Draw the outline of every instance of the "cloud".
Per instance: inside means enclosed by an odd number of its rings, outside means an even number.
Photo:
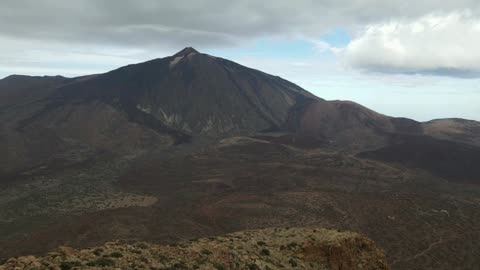
[[[0,1],[0,62],[0,67],[4,70],[9,68],[26,69],[33,63],[48,65],[52,62],[63,62],[65,66],[71,66],[86,59],[92,59],[102,54],[95,72],[129,61],[140,61],[171,54],[186,46],[193,46],[202,51],[215,49],[239,47],[259,39],[272,38],[298,38],[318,41],[322,34],[338,28],[353,30],[368,24],[376,25],[391,20],[411,20],[430,12],[447,12],[468,9],[475,18],[480,17],[480,4],[478,0],[393,0],[389,1],[379,0],[298,0],[294,1],[264,0],[240,0],[236,1],[212,0],[200,0],[196,1],[184,0],[171,1],[167,0],[78,0],[74,1],[54,0],[17,0],[13,1]],[[338,48],[324,44],[318,44],[319,50],[329,50],[338,53]],[[19,47],[6,44],[22,43]],[[30,56],[25,60],[25,51]]]
[[[468,11],[462,12],[451,12],[447,14],[433,13],[414,20],[392,20],[388,22],[369,25],[354,38],[342,53],[345,62],[351,67],[363,70],[384,73],[421,74],[469,78],[474,77],[480,77],[480,28],[480,19]]]
[[[316,35],[339,25],[352,25],[372,23],[393,18],[404,17],[410,18],[422,15],[430,11],[448,11],[468,8],[477,13],[478,5],[476,0],[425,0],[421,1],[405,0],[386,1],[382,0],[320,0],[316,1],[306,0],[288,1],[266,0],[262,1],[252,0],[229,1],[219,0],[180,1],[152,0],[135,1],[131,0],[79,0],[75,1],[51,0],[38,1],[34,0],[18,0],[14,1],[1,1],[0,6],[0,33],[7,36],[32,40],[60,40],[65,42],[88,43],[98,43],[112,45],[158,47],[180,47],[187,43],[197,46],[233,46],[244,40],[260,37],[276,35]]]

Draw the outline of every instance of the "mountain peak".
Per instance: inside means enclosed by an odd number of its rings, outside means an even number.
[[[187,47],[183,49],[175,54],[174,56],[178,57],[179,56],[184,56],[194,53],[196,53],[194,54],[200,53],[192,47]]]

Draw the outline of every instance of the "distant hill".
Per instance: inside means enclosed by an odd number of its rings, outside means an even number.
[[[451,119],[439,119],[426,122],[422,124],[426,134],[437,138],[450,140],[472,144],[476,146],[480,146],[480,122],[469,120],[455,118]]]

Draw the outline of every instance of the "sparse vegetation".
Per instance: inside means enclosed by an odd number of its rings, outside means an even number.
[[[112,252],[110,255],[110,257],[116,258],[120,258],[124,256],[119,252]]]
[[[30,256],[11,259],[8,263],[12,266],[5,269],[11,270],[18,266],[30,265],[43,266],[38,269],[49,269],[70,270],[90,268],[99,269],[105,267],[111,269],[161,269],[168,270],[209,269],[224,270],[228,269],[271,270],[280,268],[291,269],[300,265],[310,270],[319,269],[319,262],[328,260],[329,253],[320,249],[330,250],[334,244],[336,248],[341,248],[343,244],[345,250],[336,254],[352,254],[344,257],[348,264],[357,265],[360,257],[365,269],[387,270],[383,254],[372,245],[371,241],[352,233],[339,233],[335,231],[321,230],[316,234],[310,235],[306,229],[293,228],[290,230],[296,234],[296,242],[300,245],[312,238],[329,240],[316,251],[311,251],[319,255],[315,262],[305,261],[297,255],[297,251],[286,249],[280,251],[277,246],[291,244],[290,233],[268,229],[236,233],[227,238],[223,237],[220,239],[237,239],[233,242],[212,240],[203,238],[196,241],[181,242],[176,245],[168,245],[162,246],[151,244],[139,253],[136,249],[137,245],[126,242],[110,242],[101,247],[93,250],[102,251],[100,256],[110,256],[93,258],[92,249],[78,250],[66,247],[61,249],[68,253],[68,260],[60,261],[52,256],[56,251],[44,257],[37,257]],[[258,244],[258,239],[268,239],[269,245]],[[203,253],[216,255],[207,257]],[[242,235],[242,238],[232,237],[236,235]],[[242,251],[235,248],[242,245]],[[344,241],[349,242],[345,246]],[[325,254],[323,259],[321,254]]]
[[[289,262],[289,264],[293,267],[297,267],[298,265],[296,261],[297,260],[295,260],[292,258],[290,258],[288,262]]]
[[[60,264],[60,269],[63,270],[68,270],[73,268],[74,267],[80,266],[82,265],[81,262],[77,261],[65,261]]]
[[[179,263],[175,263],[173,266],[174,269],[188,269],[187,265],[184,264],[186,263],[180,262]]]
[[[202,254],[209,255],[213,253],[209,250],[207,249],[202,249],[201,252]]]
[[[93,253],[98,256],[100,256],[104,250],[101,248],[96,248],[98,249],[94,249]]]
[[[297,247],[298,244],[296,242],[292,242],[287,245],[287,246],[289,249],[293,249]]]
[[[93,261],[88,262],[87,265],[88,266],[98,266],[102,267],[111,266],[115,264],[116,263],[112,260],[108,258],[100,258]]]
[[[260,254],[264,256],[269,256],[270,255],[270,251],[269,250],[264,248],[264,249],[261,250]]]
[[[214,268],[218,270],[225,270],[225,269],[224,265],[223,265],[219,263],[215,263],[217,262],[213,263]]]
[[[144,243],[137,243],[136,246],[137,247],[141,249],[146,249],[148,246]]]

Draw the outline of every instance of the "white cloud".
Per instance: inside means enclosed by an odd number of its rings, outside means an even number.
[[[55,72],[64,67],[64,74],[76,75],[78,70],[104,71],[125,64],[168,55],[186,46],[193,46],[201,51],[216,49],[241,47],[259,39],[300,37],[315,41],[318,54],[326,55],[330,52],[339,55],[346,55],[352,65],[359,68],[371,70],[387,68],[379,71],[407,73],[413,70],[406,64],[412,58],[420,59],[424,64],[430,61],[423,53],[411,56],[412,49],[419,51],[423,48],[414,48],[415,44],[425,47],[432,44],[422,41],[416,42],[407,39],[416,39],[413,34],[431,36],[428,40],[440,39],[441,44],[450,34],[479,35],[467,33],[472,21],[480,17],[480,1],[476,0],[335,0],[305,0],[289,1],[267,0],[241,0],[234,3],[222,0],[174,1],[146,0],[142,1],[120,0],[77,0],[74,4],[63,0],[17,0],[13,1],[0,1],[0,69],[25,70],[29,68],[47,68]],[[430,66],[414,67],[413,72],[441,73],[456,72],[464,76],[476,68],[477,58],[457,59],[464,54],[448,52],[446,69],[432,70]],[[354,41],[346,52],[335,43],[330,44],[318,40],[321,35],[336,29],[344,29],[349,32],[366,25],[370,25],[365,32]],[[472,15],[456,13],[446,24],[448,35],[437,37],[429,29],[428,15],[424,21],[415,19],[430,12],[447,13],[457,10],[469,10]],[[473,63],[466,71],[463,64],[458,67],[449,63],[463,63],[469,60]],[[479,45],[468,40],[461,43],[462,49],[469,43],[469,49]],[[425,50],[432,53],[441,50],[445,45],[440,45],[436,48]],[[382,42],[381,35],[391,42]],[[430,15],[434,20],[443,17]],[[372,61],[371,54],[378,58]],[[383,58],[387,63],[378,63]],[[390,20],[397,23],[383,23]],[[397,27],[406,29],[399,32]],[[438,59],[436,52],[432,58]]]
[[[332,50],[332,46],[329,43],[319,40],[318,41],[314,41],[314,44],[317,51],[321,53],[330,51]]]
[[[33,42],[29,40],[17,39],[6,37],[0,34],[0,79],[12,74],[45,75],[61,75],[70,77],[98,73],[102,73],[125,65],[148,60],[156,57],[158,55],[139,49],[135,49],[101,46],[84,46],[80,48],[72,45],[54,41],[37,41]],[[159,51],[158,54],[165,55],[173,53],[175,51]]]
[[[396,20],[385,23],[372,24],[365,27],[350,43],[342,53],[343,59],[349,66],[362,70],[385,73],[424,74],[460,77],[480,77],[480,19],[467,11],[462,12],[453,12],[446,14],[429,14],[414,20]]]

